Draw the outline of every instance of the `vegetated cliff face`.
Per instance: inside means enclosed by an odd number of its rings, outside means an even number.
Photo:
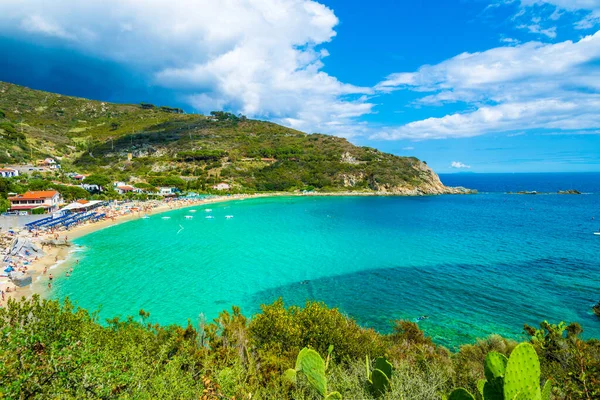
[[[0,156],[0,164],[29,163],[44,156],[59,158],[64,170],[82,173],[100,173],[116,180],[152,181],[165,176],[178,178],[188,190],[200,190],[209,188],[218,181],[226,181],[236,190],[261,191],[284,191],[303,190],[368,192],[377,194],[422,195],[470,192],[464,189],[445,187],[434,172],[424,163],[414,157],[401,157],[381,152],[376,149],[356,146],[342,138],[320,134],[308,134],[268,122],[253,120],[218,111],[211,116],[184,114],[180,110],[148,104],[132,105],[106,103],[39,91],[12,84],[0,82],[0,140]]]

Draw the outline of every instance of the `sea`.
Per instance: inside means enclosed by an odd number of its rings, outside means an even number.
[[[61,299],[67,297],[87,310],[98,310],[100,318],[136,316],[141,308],[150,313],[150,321],[162,324],[196,324],[213,319],[236,304],[247,317],[260,312],[260,306],[282,298],[286,305],[302,305],[309,300],[317,300],[342,311],[363,326],[390,333],[396,320],[418,321],[421,328],[437,343],[451,348],[496,334],[523,340],[523,324],[537,326],[541,321],[581,323],[584,337],[600,338],[600,319],[593,314],[592,306],[600,300],[600,236],[592,234],[600,230],[600,173],[558,174],[441,174],[444,184],[478,189],[479,194],[414,197],[282,197],[249,199],[192,207],[116,225],[77,239],[72,261],[79,260],[71,277],[59,276],[50,297]],[[558,195],[557,190],[577,189],[582,195]],[[519,191],[538,191],[536,195],[508,194]]]

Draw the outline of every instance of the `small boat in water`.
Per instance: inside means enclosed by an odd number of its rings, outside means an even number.
[[[189,215],[187,215],[186,214],[185,219],[193,219],[193,216]]]
[[[204,218],[208,219],[211,219],[215,218],[211,215],[209,215]]]
[[[231,215],[226,215],[225,218],[227,219],[231,219],[235,216]]]
[[[212,209],[205,209],[205,212],[212,212]]]
[[[172,217],[167,216],[163,216],[162,219],[167,220],[171,218]]]
[[[198,211],[196,210],[189,210],[190,213],[194,213]]]
[[[599,235],[600,237],[600,232],[594,232],[594,235]]]

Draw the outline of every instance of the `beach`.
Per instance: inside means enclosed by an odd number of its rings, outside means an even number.
[[[51,231],[30,232],[24,229],[17,231],[12,237],[6,238],[9,234],[3,234],[6,242],[17,239],[25,240],[35,247],[39,247],[39,252],[32,251],[27,255],[19,255],[14,264],[17,271],[22,271],[33,280],[31,284],[24,286],[18,286],[5,276],[0,278],[0,289],[4,294],[0,301],[0,306],[6,305],[9,298],[29,297],[35,294],[45,295],[51,288],[50,275],[53,279],[60,274],[66,273],[73,268],[77,260],[71,257],[74,249],[71,241],[96,231],[133,220],[174,210],[206,204],[251,198],[274,196],[280,196],[285,194],[274,193],[270,194],[240,194],[217,196],[199,199],[156,200],[121,202],[101,207],[95,212],[107,214],[105,218],[95,222],[86,222],[71,228]]]

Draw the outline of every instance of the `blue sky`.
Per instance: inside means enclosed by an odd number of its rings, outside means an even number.
[[[600,0],[425,0],[421,1],[295,0],[229,0],[225,2],[202,0],[90,0],[83,2],[73,0],[3,0],[0,6],[0,51],[7,56],[0,65],[0,79],[44,90],[115,102],[149,102],[182,107],[190,113],[223,109],[273,121],[308,132],[320,132],[346,137],[356,144],[367,145],[401,155],[413,155],[425,160],[438,172],[505,172],[600,171]]]

